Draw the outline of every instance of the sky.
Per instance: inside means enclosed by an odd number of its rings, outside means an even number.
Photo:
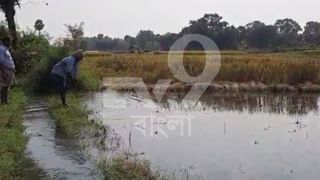
[[[44,30],[48,32],[54,38],[64,37],[66,34],[66,29],[63,24],[75,24],[83,21],[85,24],[85,36],[95,36],[99,33],[113,37],[123,37],[128,34],[134,36],[141,30],[152,30],[156,33],[162,34],[168,32],[179,32],[183,27],[187,26],[190,20],[195,20],[201,17],[206,13],[217,13],[223,16],[224,20],[235,26],[244,25],[255,20],[259,20],[271,25],[278,19],[290,17],[299,22],[303,26],[308,21],[320,21],[320,16],[319,12],[320,4],[320,0],[219,0],[137,0],[46,0],[47,5],[41,0],[22,0],[22,8],[17,10],[17,22],[22,29],[33,28],[34,22],[38,19],[42,19],[45,24]],[[3,13],[1,13],[0,20],[4,19]]]

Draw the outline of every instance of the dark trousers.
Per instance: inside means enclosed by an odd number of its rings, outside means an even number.
[[[8,104],[8,95],[9,87],[1,87],[1,94],[0,92],[1,96],[1,104]]]
[[[65,104],[66,106],[66,82],[64,78],[58,75],[54,74],[52,74],[51,77],[53,87],[56,92],[60,94],[61,100],[64,106]]]

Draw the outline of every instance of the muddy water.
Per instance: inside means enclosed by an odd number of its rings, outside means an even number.
[[[32,159],[35,163],[42,171],[40,175],[39,175],[41,179],[91,179],[101,179],[94,167],[94,163],[89,161],[81,152],[81,149],[76,142],[66,137],[63,133],[56,129],[55,122],[49,115],[45,101],[39,100],[30,103],[24,115],[25,134],[29,138],[26,153],[28,158]],[[33,179],[33,177],[27,177],[25,178]]]
[[[122,138],[123,148],[139,153],[140,157],[150,160],[154,166],[166,173],[174,172],[184,179],[303,179],[320,179],[320,145],[319,140],[320,136],[319,101],[318,95],[276,95],[272,94],[258,95],[253,94],[231,95],[206,95],[197,103],[190,101],[181,101],[182,94],[170,94],[160,103],[139,97],[132,93],[119,93],[111,91],[94,94],[88,102],[89,108],[94,110],[95,116],[99,115],[105,124],[112,127]]]

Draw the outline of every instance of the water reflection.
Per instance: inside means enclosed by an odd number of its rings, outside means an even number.
[[[302,95],[292,94],[205,94],[197,103],[193,101],[183,101],[184,94],[169,94],[159,103],[154,99],[146,99],[133,93],[119,93],[112,91],[94,94],[89,102],[89,108],[102,115],[102,120],[105,125],[114,129],[121,137],[123,149],[128,149],[143,155],[141,157],[150,160],[152,164],[164,171],[171,172],[184,172],[180,179],[274,179],[278,180],[287,179],[319,179],[320,173],[315,167],[320,166],[320,146],[318,142],[320,123],[318,113],[319,96],[314,94]],[[191,136],[182,136],[179,129],[173,130],[167,127],[168,123],[163,118],[160,124],[155,124],[155,128],[163,129],[168,136],[162,136],[161,133],[145,134],[141,133],[141,129],[137,128],[136,123],[132,116],[150,116],[163,117],[181,115],[189,115],[193,117],[191,122],[192,132]],[[150,131],[155,129],[147,127]],[[157,130],[153,132],[161,132]]]
[[[188,111],[233,111],[253,113],[258,112],[273,113],[280,114],[284,113],[289,114],[306,114],[312,111],[316,112],[318,109],[318,105],[319,95],[313,94],[306,95],[290,94],[204,94],[197,104],[193,101],[182,101],[185,94],[168,94],[163,100],[160,104],[163,108],[173,111],[178,109]],[[153,98],[154,102],[157,101]]]

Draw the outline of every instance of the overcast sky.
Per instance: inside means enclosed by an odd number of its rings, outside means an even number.
[[[23,5],[21,9],[17,11],[17,22],[21,28],[32,27],[36,19],[43,19],[46,31],[56,38],[66,35],[66,31],[63,24],[76,23],[81,21],[85,22],[85,35],[90,36],[94,36],[100,32],[111,37],[122,37],[127,34],[135,36],[140,29],[148,29],[152,30],[156,33],[179,32],[184,26],[188,25],[189,20],[197,19],[207,13],[212,13],[216,12],[225,18],[223,19],[233,25],[244,25],[254,20],[259,20],[272,25],[277,19],[289,17],[294,19],[304,26],[305,22],[312,20],[316,21],[320,21],[320,16],[319,12],[320,4],[320,0],[47,0],[48,6],[43,3],[33,3],[36,2],[41,2],[41,0],[22,0]],[[0,15],[1,19],[3,19],[3,15]]]

